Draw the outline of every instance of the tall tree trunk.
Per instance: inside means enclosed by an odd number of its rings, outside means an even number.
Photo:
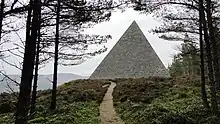
[[[39,14],[39,20],[38,18],[39,23],[37,27],[38,27],[38,39],[36,51],[35,65],[35,69],[34,80],[33,87],[31,103],[30,113],[31,117],[34,117],[35,113],[36,103],[37,87],[38,77],[39,61],[40,47],[40,40],[41,36],[40,32],[41,20],[41,0],[40,3],[40,7],[39,5],[40,9]]]
[[[208,109],[210,108],[209,104],[207,100],[207,94],[205,84],[205,71],[204,66],[205,68],[204,59],[204,51],[203,36],[203,31],[202,18],[202,14],[203,8],[202,10],[202,5],[200,2],[199,9],[200,9],[199,14],[199,25],[200,41],[200,59],[201,63],[200,61],[201,66],[200,64],[201,74],[201,94],[203,102],[204,107]]]
[[[204,39],[206,46],[206,54],[207,58],[208,70],[209,80],[210,84],[211,98],[211,105],[213,113],[216,114],[218,110],[216,95],[216,91],[214,78],[213,67],[212,55],[210,42],[208,32],[206,21],[205,13],[204,11],[205,9],[203,5],[203,0],[198,1],[200,2],[201,9],[202,9],[201,13],[200,17],[201,15],[202,21],[201,19],[203,26],[204,35]]]
[[[3,16],[5,4],[5,0],[1,0],[1,3],[0,8],[1,6],[0,11],[0,43],[1,41],[2,31],[3,23],[3,19],[4,17]]]
[[[59,38],[59,28],[60,12],[60,0],[58,0],[57,3],[57,11],[56,15],[57,13],[56,22],[56,29],[55,44],[55,54],[54,63],[54,67],[53,82],[52,97],[51,106],[49,107],[53,110],[56,109],[56,94],[57,90],[56,92],[57,88],[57,79],[58,63],[58,54]]]
[[[207,0],[206,8],[207,12],[207,16],[208,26],[210,38],[212,44],[213,60],[214,70],[215,82],[216,86],[220,86],[220,78],[219,67],[218,50],[217,45],[217,41],[215,37],[215,33],[216,35],[215,30],[213,24],[212,14],[211,9],[212,11],[211,4],[211,0]]]
[[[33,12],[32,25],[34,25],[34,26],[31,26],[31,36],[26,36],[25,50],[23,62],[23,66],[21,78],[20,89],[20,91],[17,106],[15,121],[15,124],[27,124],[28,118],[28,114],[30,102],[30,97],[31,89],[33,74],[35,58],[36,48],[37,30],[38,27],[36,25],[38,25],[39,21],[38,22],[39,10],[39,0],[34,0],[33,7]],[[30,20],[29,20],[31,15],[28,15],[28,21],[26,22],[30,22]],[[27,23],[28,26],[30,26],[30,23]],[[26,30],[28,31],[28,27]],[[26,33],[29,34],[29,32]],[[29,12],[28,14],[30,14]],[[30,2],[31,4],[31,1]]]

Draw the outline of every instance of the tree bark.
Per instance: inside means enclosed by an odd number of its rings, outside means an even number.
[[[30,113],[31,117],[34,117],[35,113],[36,103],[37,87],[38,77],[39,61],[40,47],[40,39],[41,35],[40,32],[41,16],[41,2],[40,0],[40,4],[39,8],[40,8],[39,14],[39,18],[38,20],[39,22],[37,28],[38,26],[38,37],[37,37],[38,39],[36,51],[35,66],[35,70],[34,79],[33,88],[32,95],[31,104]]]
[[[55,52],[54,63],[54,67],[53,82],[52,97],[51,106],[49,107],[53,110],[57,109],[56,108],[56,100],[57,84],[57,79],[58,63],[58,55],[59,39],[59,29],[60,13],[60,0],[58,0],[57,3],[57,11],[56,15],[57,13],[56,22],[56,29],[55,44]]]
[[[3,20],[4,16],[3,16],[5,4],[5,0],[1,0],[1,3],[0,8],[1,6],[0,11],[0,41],[1,43],[2,30],[3,24]]]
[[[211,48],[208,32],[206,19],[204,10],[205,10],[204,6],[203,5],[203,0],[200,0],[200,5],[202,9],[201,13],[200,17],[201,15],[202,20],[201,20],[203,25],[204,37],[204,39],[206,47],[207,65],[208,63],[208,72],[210,85],[211,97],[211,105],[212,111],[215,115],[217,113],[218,109],[216,95],[216,91],[214,78],[213,65]]]
[[[203,104],[205,108],[210,109],[209,102],[208,104],[207,98],[207,94],[205,84],[205,71],[204,66],[205,68],[204,59],[204,51],[203,36],[203,31],[202,18],[202,14],[201,16],[203,9],[202,10],[202,5],[203,4],[199,5],[200,10],[199,13],[199,22],[200,20],[199,25],[200,41],[200,62],[201,66],[200,64],[201,74],[201,93]]]
[[[39,9],[39,0],[34,0],[33,7],[33,13],[32,24],[31,28],[29,27],[31,21],[29,20],[31,15],[31,11],[28,16],[27,25],[27,34],[29,34],[28,29],[31,29],[31,36],[27,35],[26,37],[25,50],[23,62],[23,67],[21,76],[20,91],[17,106],[15,121],[15,124],[27,124],[28,118],[28,114],[30,102],[30,97],[31,89],[33,74],[35,58],[36,51],[36,47],[37,31],[38,27],[36,26],[39,22],[38,23]],[[31,6],[29,10],[30,12],[31,10]],[[30,3],[31,5],[31,0]]]
[[[218,52],[217,41],[215,37],[215,33],[216,35],[215,30],[213,24],[212,12],[210,11],[212,10],[211,5],[211,1],[209,0],[207,0],[206,8],[208,25],[209,32],[210,38],[212,44],[213,60],[214,69],[215,83],[216,86],[220,86],[220,81],[219,83],[220,79],[219,66]]]

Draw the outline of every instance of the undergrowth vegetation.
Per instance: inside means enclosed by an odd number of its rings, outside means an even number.
[[[200,84],[199,80],[195,78],[191,79],[184,77],[177,78],[171,79],[155,78],[151,78],[147,79],[142,78],[138,79],[122,79],[116,80],[117,84],[113,94],[114,105],[119,116],[124,120],[126,124],[200,124],[198,123],[207,124],[216,124],[220,123],[219,118],[212,116],[208,111],[203,108],[200,95],[200,89],[199,84]]]
[[[30,124],[100,124],[99,111],[99,106],[101,102],[108,87],[105,86],[110,82],[103,80],[78,80],[66,83],[58,87],[57,92],[57,108],[54,112],[49,109],[51,98],[51,90],[47,90],[39,91],[37,95],[37,105],[35,117],[29,120]],[[3,92],[0,96],[0,124],[9,124],[13,123],[14,119],[13,115],[14,115],[16,99],[16,95],[8,94]]]
[[[110,80],[117,83],[113,93],[113,97],[114,105],[118,114],[126,124],[220,124],[219,118],[214,116],[205,109],[203,108],[200,93],[200,84],[199,79],[183,77],[176,78],[167,79],[163,78],[156,78],[122,79]],[[51,98],[51,90],[44,90],[37,93],[37,110],[34,118],[29,120],[29,124],[99,124],[101,123],[99,115],[99,106],[110,83],[108,80],[77,80],[75,81],[66,83],[58,87],[57,95],[57,108],[54,112],[49,109]],[[9,124],[14,122],[14,114],[17,94],[12,94],[2,93],[0,96],[0,124]]]

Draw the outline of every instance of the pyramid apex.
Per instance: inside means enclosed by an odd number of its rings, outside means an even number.
[[[130,24],[132,25],[133,24],[137,25],[137,22],[135,20]]]
[[[137,23],[134,19],[132,23]]]
[[[133,21],[132,23],[124,33],[119,40],[107,55],[104,59],[95,70],[90,77],[90,79],[107,79],[122,78],[126,78],[157,77],[170,77],[169,73],[168,72],[160,59],[152,47],[136,22],[137,21]]]
[[[136,21],[134,20],[130,25],[128,28],[128,29],[133,30],[135,28],[140,29]]]

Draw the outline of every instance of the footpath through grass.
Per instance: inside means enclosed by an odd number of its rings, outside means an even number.
[[[57,109],[54,111],[50,111],[49,109],[51,98],[51,90],[39,91],[37,97],[37,109],[36,114],[34,118],[29,120],[29,124],[100,124],[99,110],[99,106],[101,102],[108,87],[102,87],[109,83],[108,81],[100,80],[78,80],[72,82],[66,83],[58,87],[57,95]],[[14,116],[15,108],[16,98],[11,94],[4,93],[0,95],[0,124],[9,124],[13,123],[14,119],[13,114]]]
[[[127,124],[220,124],[219,118],[211,116],[203,107],[201,101],[200,93],[199,80],[193,79],[195,80],[190,80],[186,78],[182,77],[182,78],[171,79],[153,78],[146,79],[142,78],[138,79],[124,79],[116,80],[117,84],[113,94],[114,100],[114,104],[117,112],[122,119]]]

